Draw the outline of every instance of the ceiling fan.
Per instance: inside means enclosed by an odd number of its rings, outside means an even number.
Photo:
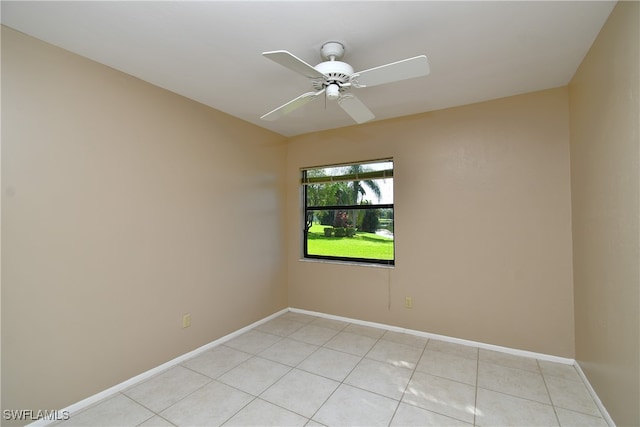
[[[375,117],[368,107],[352,93],[351,88],[359,89],[428,75],[430,71],[427,57],[422,55],[368,69],[363,71],[355,72],[352,66],[339,60],[343,57],[345,49],[343,43],[332,41],[322,45],[320,54],[324,61],[314,67],[287,51],[283,50],[264,52],[263,56],[310,79],[315,91],[305,93],[262,116],[261,120],[274,121],[318,98],[324,94],[325,98],[332,101],[336,100],[341,108],[357,123],[363,123]]]

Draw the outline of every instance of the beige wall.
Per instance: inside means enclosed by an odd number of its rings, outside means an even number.
[[[336,130],[310,134],[290,139],[287,166],[288,281],[290,306],[515,348],[567,357],[574,356],[569,149],[568,95],[566,87],[500,100]],[[396,266],[391,268],[344,265],[300,260],[301,216],[298,178],[301,167],[379,158],[394,157]],[[413,296],[414,309],[404,309],[404,296]]]
[[[617,425],[640,425],[640,364],[640,338],[639,206],[639,80],[639,35],[640,10],[638,2],[620,2],[612,13],[570,84],[572,200],[576,339],[576,358]]]
[[[296,137],[288,140],[85,59],[2,28],[2,407],[14,409],[60,409],[289,305],[296,307],[566,357],[576,357],[615,420],[622,425],[640,425],[638,413],[638,257],[638,2],[618,5],[570,86],[468,106]],[[379,158],[395,158],[396,267],[389,268],[300,261],[301,214],[298,180],[301,167]],[[180,328],[183,313],[193,314],[192,328]],[[413,296],[414,309],[403,308],[404,296]]]
[[[75,55],[3,28],[2,42],[2,409],[60,409],[196,348],[287,306],[282,218],[284,201],[283,172],[285,161],[284,138]],[[192,327],[181,329],[182,314],[192,314]]]

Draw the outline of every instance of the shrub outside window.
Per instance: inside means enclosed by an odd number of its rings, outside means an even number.
[[[304,235],[303,242],[305,258],[394,265],[395,261],[394,248],[393,162],[391,159],[380,160],[302,169],[302,182],[304,192]]]

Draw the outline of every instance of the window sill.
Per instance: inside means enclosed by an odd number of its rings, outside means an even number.
[[[339,260],[321,259],[303,258],[299,258],[299,261],[304,262],[313,263],[330,264],[347,266],[366,267],[370,267],[386,269],[394,269],[396,265],[383,264],[375,263],[355,262],[343,261]]]

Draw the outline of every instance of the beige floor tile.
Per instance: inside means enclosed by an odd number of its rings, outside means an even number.
[[[167,419],[176,425],[181,426],[217,426],[223,423],[254,399],[254,397],[248,394],[214,380],[214,381],[199,389],[160,413],[162,417]]]
[[[279,317],[266,322],[255,329],[259,331],[281,336],[285,337],[289,335],[299,329],[303,327],[306,323],[298,322],[293,320],[289,320]]]
[[[230,426],[246,427],[253,426],[277,426],[288,427],[305,426],[308,421],[308,419],[292,412],[258,398],[242,409],[228,421],[223,426]]]
[[[487,363],[480,361],[478,369],[478,386],[483,388],[537,401],[546,404],[550,404],[551,402],[541,374],[516,368],[512,368],[491,363]]]
[[[136,426],[153,417],[155,415],[146,408],[124,395],[119,393],[114,396],[104,400],[94,405],[83,411],[71,414],[70,418],[55,425],[64,426],[123,426]]]
[[[560,408],[556,408],[556,412],[559,420],[562,427],[608,427],[607,422],[602,418],[584,414]]]
[[[469,423],[473,423],[475,408],[475,387],[470,385],[451,380],[415,371],[413,376],[402,399],[404,403],[413,405]]]
[[[544,377],[552,376],[574,381],[582,382],[582,379],[573,365],[570,365],[539,360],[539,365]]]
[[[526,357],[484,349],[479,349],[479,358],[481,362],[494,363],[503,366],[527,370],[536,373],[540,373],[538,366],[537,359]]]
[[[367,354],[366,358],[388,363],[398,367],[414,369],[423,351],[417,347],[396,343],[389,341],[379,340]]]
[[[478,348],[476,347],[434,339],[430,339],[427,345],[426,350],[443,352],[449,354],[461,357],[469,358],[477,360],[478,356]]]
[[[426,349],[416,367],[416,370],[422,372],[466,383],[472,385],[476,384],[478,362],[474,359],[462,357],[447,353],[438,351],[433,351]]]
[[[211,378],[216,378],[248,359],[252,357],[252,355],[223,345],[207,351],[182,363],[182,365],[188,368]]]
[[[305,323],[309,323],[319,318],[317,316],[309,315],[302,313],[293,312],[289,312],[277,317],[283,319],[296,321],[297,322]]]
[[[574,381],[548,375],[545,379],[553,404],[558,407],[598,417],[602,416],[589,392],[585,385],[581,382]]]
[[[371,327],[363,325],[355,324],[349,324],[343,331],[365,336],[372,338],[377,339],[381,338],[384,334],[385,330],[379,328]]]
[[[155,412],[161,411],[213,380],[208,377],[197,373],[181,366],[175,366],[164,372],[126,390],[122,393]]]
[[[311,418],[321,406],[334,391],[339,386],[338,382],[313,374],[296,369],[293,369],[263,393],[260,398],[308,418]]]
[[[345,352],[358,356],[364,356],[373,347],[376,342],[376,340],[372,338],[347,332],[340,332],[328,341],[324,346],[328,348]]]
[[[341,331],[347,327],[349,323],[344,321],[332,319],[324,318],[317,318],[311,322],[312,325],[336,330]]]
[[[468,423],[430,411],[414,406],[401,403],[398,408],[390,425],[393,427],[430,427],[434,426],[451,427],[470,427],[473,425]]]
[[[551,405],[544,404],[534,401],[479,388],[478,390],[476,414],[475,422],[477,426],[506,426],[557,426],[558,424],[554,409]]]
[[[251,330],[224,343],[228,347],[255,355],[263,351],[283,338],[276,335],[255,330]]]
[[[323,345],[339,332],[337,330],[311,325],[313,324],[309,324],[298,330],[289,336],[289,338],[294,339],[311,344],[316,345]]]
[[[384,335],[380,338],[383,340],[403,344],[423,349],[427,343],[428,339],[427,338],[409,334],[392,331],[386,331]]]
[[[167,420],[163,418],[158,415],[155,415],[155,416],[151,418],[143,423],[138,425],[138,427],[175,427],[175,425]]]
[[[397,401],[380,395],[346,385],[342,384],[331,396],[314,416],[313,419],[328,426],[386,426],[390,423],[398,403]]]
[[[291,367],[259,357],[253,357],[234,368],[218,378],[218,381],[253,395],[257,396],[278,380],[289,371]]]
[[[400,400],[412,375],[413,371],[409,369],[397,367],[390,364],[368,359],[363,359],[353,370],[344,381],[344,383],[394,399]]]
[[[290,366],[296,366],[320,347],[317,346],[286,338],[285,338],[262,352],[258,355],[270,360]]]
[[[361,359],[360,357],[334,350],[322,347],[297,366],[296,368],[309,372],[329,378],[338,381],[342,381],[348,375]]]

